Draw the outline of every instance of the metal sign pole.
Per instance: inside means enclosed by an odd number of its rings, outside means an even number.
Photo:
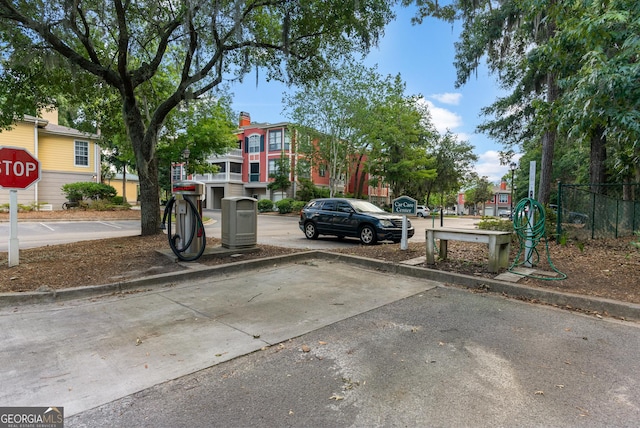
[[[12,189],[9,191],[10,195],[10,234],[8,246],[8,266],[11,267],[19,265],[19,250],[18,227],[17,221],[18,217],[17,213],[18,209],[17,190]]]
[[[407,250],[408,248],[408,229],[407,216],[403,214],[402,221],[402,231],[401,244],[400,249],[403,250]]]
[[[527,239],[525,243],[525,254],[524,267],[533,267],[532,257],[534,245],[532,240],[533,232],[533,227],[535,219],[533,206],[530,203],[527,215],[528,218],[527,223],[527,231],[526,233]],[[530,161],[529,178],[529,183],[528,198],[533,201],[535,192],[536,164],[536,161]]]

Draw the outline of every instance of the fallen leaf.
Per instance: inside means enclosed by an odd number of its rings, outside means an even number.
[[[318,344],[321,345],[325,345],[328,343],[324,341],[319,341]]]
[[[331,396],[330,399],[335,400],[337,401],[345,399],[344,398],[344,396],[339,395],[335,394]]]
[[[136,340],[136,346],[138,346],[143,343],[141,339],[138,337]]]
[[[310,347],[306,345],[302,345],[301,350],[306,353],[310,352]]]
[[[544,395],[544,392],[540,390],[538,390],[534,392],[534,395]]]

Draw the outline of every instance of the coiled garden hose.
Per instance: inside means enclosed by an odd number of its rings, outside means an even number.
[[[172,227],[171,214],[176,200],[173,196],[167,203],[164,210],[162,225],[162,229],[166,228],[170,247],[179,260],[184,261],[193,261],[198,259],[204,252],[206,244],[206,237],[203,222],[196,205],[188,198],[184,199],[188,204],[192,218],[190,231],[183,231],[183,233],[188,234],[189,239],[179,249],[176,243],[180,240],[184,241],[184,237],[176,234],[172,234]],[[199,230],[202,230],[202,238],[203,242],[199,251],[195,256],[186,256],[185,252],[191,245]],[[167,223],[167,217],[169,220]]]
[[[548,242],[546,238],[546,219],[544,207],[537,201],[531,198],[524,198],[517,203],[513,215],[513,226],[519,242],[519,250],[512,265],[507,269],[512,273],[531,278],[545,280],[562,280],[567,278],[567,275],[559,271],[552,262],[549,251]],[[548,263],[552,270],[560,276],[554,277],[547,277],[521,273],[513,270],[521,265],[534,266],[540,261],[540,255],[537,246],[542,240],[544,240]]]

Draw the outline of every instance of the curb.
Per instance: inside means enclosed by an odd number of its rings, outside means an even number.
[[[301,263],[316,259],[348,264],[374,270],[444,283],[446,285],[459,286],[511,298],[550,305],[565,309],[582,311],[596,315],[602,315],[627,320],[640,321],[640,305],[607,299],[579,295],[530,287],[493,279],[482,278],[450,272],[371,259],[363,257],[319,251],[306,251],[283,256],[278,256],[246,261],[233,262],[229,264],[207,267],[195,263],[189,270],[154,275],[132,280],[100,285],[39,292],[13,293],[0,293],[0,307],[28,304],[49,303],[111,295],[136,293],[170,287],[181,281],[196,280],[218,275],[227,275],[284,264]]]

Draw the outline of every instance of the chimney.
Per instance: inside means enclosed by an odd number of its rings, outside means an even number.
[[[58,125],[58,110],[55,106],[51,106],[46,108],[39,111],[38,114],[41,118],[47,120],[50,124],[54,125]]]
[[[506,181],[501,181],[500,186],[500,190],[507,190],[507,185]]]
[[[242,127],[250,125],[251,121],[250,114],[247,112],[240,112],[239,125],[239,127]]]

